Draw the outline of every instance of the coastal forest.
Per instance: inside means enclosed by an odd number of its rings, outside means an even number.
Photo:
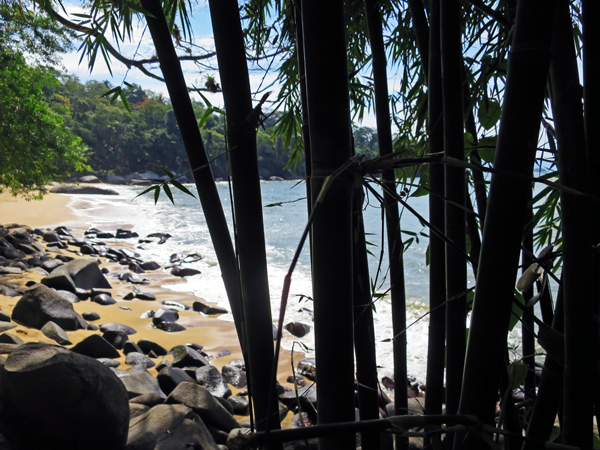
[[[599,4],[598,0],[210,0],[202,7],[184,0],[91,1],[71,17],[57,2],[10,0],[2,3],[0,105],[0,184],[16,191],[30,191],[59,174],[76,171],[148,170],[150,163],[170,168],[166,180],[147,189],[147,193],[182,189],[177,175],[190,170],[216,253],[248,371],[254,418],[250,442],[277,449],[286,441],[317,438],[319,450],[355,449],[358,431],[363,449],[407,449],[419,437],[421,446],[434,449],[598,449],[599,379],[600,235],[597,126],[600,98],[592,63],[600,56]],[[311,254],[317,384],[316,426],[280,431],[275,373],[281,342],[272,338],[281,334],[293,270],[303,245]],[[411,236],[402,229],[402,215],[416,213],[406,199],[428,195],[429,214],[417,217],[428,231],[429,327],[424,414],[410,415],[406,382],[406,303],[403,250]],[[283,287],[279,319],[271,316],[260,178],[284,167],[304,177],[309,220]],[[79,39],[81,57],[92,71],[99,60],[122,65],[165,83],[168,99],[123,80],[122,84],[86,83],[50,70],[52,60],[71,39]],[[375,353],[373,311],[382,297],[391,299],[394,334],[394,405],[382,411]],[[368,239],[362,224],[365,195],[381,204],[383,232],[386,242],[379,257],[391,289],[379,292],[366,263]],[[231,236],[210,167],[230,176],[236,232]],[[151,58],[122,54],[119,45],[136,41],[137,25],[153,40]],[[209,49],[195,40],[192,13],[209,14],[212,31]],[[206,82],[193,86],[181,67],[192,63]],[[366,114],[376,114],[376,132],[358,126]],[[43,64],[36,66],[24,58],[30,48],[48,48],[36,56]],[[517,329],[522,335],[518,348],[509,346],[507,334]],[[260,84],[250,82],[257,71],[265,75]],[[208,94],[223,94],[218,104],[207,99]],[[467,272],[475,274],[475,286],[468,286]]]

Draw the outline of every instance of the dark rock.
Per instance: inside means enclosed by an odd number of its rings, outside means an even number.
[[[150,410],[150,407],[145,405],[132,403],[130,401],[130,420],[143,414]]]
[[[6,258],[11,260],[24,259],[26,258],[26,254],[24,252],[13,247],[0,247],[0,255]]]
[[[300,338],[304,336],[310,332],[310,326],[299,322],[290,322],[283,327],[294,336]]]
[[[219,445],[219,448],[223,448],[227,449],[226,445],[229,434],[230,433],[228,433],[213,426],[209,424],[205,425],[217,444]]]
[[[13,297],[21,295],[21,294],[14,289],[8,286],[2,285],[0,285],[0,295],[8,296],[9,297]]]
[[[181,311],[189,310],[192,308],[188,306],[181,303],[169,300],[165,300],[160,303],[172,309],[175,309]]]
[[[0,334],[0,343],[5,344],[13,344],[20,345],[24,343],[22,339],[17,336],[7,332],[3,332],[5,333]]]
[[[74,258],[69,256],[63,255],[58,255],[54,257],[56,258],[55,259],[62,261],[65,263],[69,262],[73,260],[74,260]]]
[[[2,386],[5,402],[11,404],[10,426],[27,440],[26,448],[47,449],[61,448],[98,450],[123,449],[127,440],[129,421],[129,406],[126,392],[122,384],[107,367],[92,359],[76,354],[58,346],[39,343],[21,345],[7,359],[2,370]]]
[[[96,325],[89,323],[88,322],[87,330],[92,331],[98,331],[99,329]]]
[[[231,355],[231,353],[230,351],[226,349],[223,349],[219,351],[215,357],[215,359],[216,359],[227,356]]]
[[[234,413],[234,409],[232,405],[224,398],[223,397],[215,396],[215,398],[232,416]]]
[[[135,278],[131,273],[127,272],[128,273],[123,273],[118,276],[119,280],[125,281],[129,282],[133,284],[149,284],[148,282]]]
[[[146,311],[140,315],[140,318],[145,319],[149,319],[154,317],[155,311],[153,310],[149,310],[147,311]],[[132,296],[133,298],[133,295]]]
[[[143,270],[148,271],[156,270],[162,267],[154,261],[149,261],[147,262],[143,262],[140,266]]]
[[[52,193],[80,194],[107,195],[119,195],[119,193],[111,189],[96,187],[98,186],[87,186],[65,185],[53,186],[49,191]]]
[[[142,353],[138,352],[131,352],[126,355],[125,364],[132,366],[140,365],[146,368],[153,368],[156,364],[150,359]]]
[[[163,331],[168,332],[177,332],[186,330],[187,329],[183,326],[179,324],[170,322],[160,322],[159,324],[155,325],[156,327],[157,328]]]
[[[80,252],[84,255],[90,255],[95,254],[97,253],[95,249],[91,246],[87,244],[83,244],[80,248]]]
[[[92,301],[101,305],[111,305],[117,303],[113,298],[106,294],[97,294],[99,295],[95,295],[92,299]]]
[[[1,323],[0,321],[0,333],[16,328],[18,326],[14,323],[6,322],[2,321]]]
[[[176,266],[172,268],[171,273],[172,275],[180,277],[184,277],[196,275],[201,273],[200,271],[195,269],[189,268],[181,268],[178,266]]]
[[[57,293],[66,300],[70,302],[71,303],[77,303],[80,301],[79,297],[75,294],[71,292],[64,290],[57,290]]]
[[[149,372],[140,372],[142,373],[131,374],[127,373],[127,375],[120,378],[124,385],[128,393],[130,399],[141,395],[150,394],[156,394],[160,396],[164,399],[167,396],[161,390],[157,380]]]
[[[130,292],[130,293],[127,294],[121,299],[126,300],[132,300],[136,297],[135,296],[134,294]]]
[[[113,331],[122,331],[129,335],[132,335],[137,333],[137,331],[131,327],[128,326],[123,324],[115,323],[107,323],[100,325],[100,329],[102,332]]]
[[[60,267],[57,268],[51,273],[46,277],[41,280],[41,283],[53,289],[66,291],[75,293],[76,289],[76,286],[73,280],[68,274],[67,270]]]
[[[48,243],[55,242],[59,242],[61,241],[60,237],[57,232],[49,230],[45,232],[44,233],[42,237],[44,242],[50,242]]]
[[[117,229],[115,237],[119,239],[127,239],[133,237],[131,230],[129,230]]]
[[[56,259],[48,259],[41,264],[40,267],[49,272],[51,272],[58,267],[64,265],[64,262],[61,261]]]
[[[87,290],[79,288],[76,288],[75,290],[75,294],[79,299],[83,301],[88,299],[90,298],[90,294]]]
[[[222,314],[226,314],[228,311],[222,308],[218,307],[214,307],[210,306],[198,301],[194,301],[192,308],[193,310],[197,312],[201,312],[204,314],[209,315]]]
[[[195,382],[195,379],[189,376],[186,371],[180,368],[172,367],[163,367],[159,372],[156,378],[157,378],[159,385],[164,393],[168,395],[175,389],[178,384],[185,382]]]
[[[124,345],[123,348],[123,353],[126,355],[133,352],[138,352],[144,354],[144,353],[140,347],[132,341],[131,340],[127,340]]]
[[[99,363],[100,362],[110,368],[115,368],[119,367],[120,363],[121,362],[108,358],[98,358],[96,359]]]
[[[159,356],[164,356],[168,353],[166,349],[158,344],[152,341],[146,339],[142,339],[137,342],[137,344],[144,354],[149,354],[147,353],[153,352]]]
[[[103,275],[98,266],[97,260],[89,258],[82,258],[68,262],[65,266],[66,266],[69,274],[78,288],[89,289],[95,288],[110,289],[111,286]]]
[[[15,306],[12,316],[12,319],[30,327],[41,329],[47,321],[52,321],[65,330],[73,331],[82,328],[87,328],[85,321],[79,314],[74,311],[73,305],[45,285],[37,285],[34,288],[27,290]]]
[[[135,298],[142,300],[147,300],[152,301],[156,300],[156,296],[149,293],[139,292],[135,294]]]
[[[297,393],[293,390],[285,392],[279,395],[279,400],[290,409],[293,409],[297,407],[297,397],[300,401],[300,407],[302,410],[310,413],[315,410],[317,403],[317,386],[315,384],[305,387],[299,387]]]
[[[170,322],[174,323],[179,319],[179,315],[177,311],[172,309],[159,308],[154,315],[152,320],[154,325],[158,325],[161,322]]]
[[[240,397],[234,396],[228,396],[227,400],[233,407],[233,414],[238,415],[245,416],[249,415],[249,402],[245,399]]]
[[[226,398],[231,395],[231,391],[223,379],[223,378],[217,368],[212,366],[204,366],[196,369],[196,380],[198,384],[204,387],[212,394],[216,397]]]
[[[128,336],[126,332],[121,330],[110,330],[105,332],[102,336],[105,340],[111,344],[115,349],[119,350],[123,349],[125,343],[128,339]]]
[[[93,358],[119,358],[120,356],[119,352],[107,341],[101,335],[93,334],[80,342],[70,349],[72,351]]]
[[[219,450],[219,448],[212,437],[202,419],[189,408],[182,405],[157,405],[142,415],[132,418],[130,424],[130,430],[127,445],[127,450],[141,450],[150,449],[159,450],[192,449]]]
[[[55,323],[49,320],[41,329],[42,333],[48,338],[53,340],[61,345],[72,345],[71,341],[65,331]]]
[[[101,232],[103,231],[96,233],[96,238],[103,239],[111,239],[115,237],[115,235],[109,232]]]
[[[210,424],[218,428],[227,432],[240,426],[232,416],[210,393],[207,389],[195,383],[187,382],[179,384],[166,400],[165,403],[170,404],[179,403],[193,409],[202,419],[206,424]]]
[[[145,270],[136,263],[134,262],[130,262],[128,266],[129,270],[134,273],[140,274],[141,273],[145,273]]]
[[[179,368],[186,367],[200,367],[210,365],[209,361],[202,355],[197,351],[190,347],[186,345],[179,345],[172,348],[169,352],[173,357],[172,365]]]
[[[106,177],[105,182],[109,184],[122,185],[124,185],[129,184],[129,180],[128,180],[121,176],[114,175],[110,175]]]
[[[304,376],[312,381],[316,381],[316,362],[315,358],[306,358],[298,362],[296,370],[297,373]]]
[[[9,314],[3,311],[0,311],[0,321],[3,322],[11,322],[11,319]]]
[[[15,246],[15,247],[23,252],[27,255],[31,255],[37,252],[38,250],[34,248],[34,247],[27,244],[21,243],[20,243]]]
[[[160,396],[161,395],[154,393],[147,394],[141,395],[133,398],[128,402],[131,404],[140,404],[145,405],[149,407],[153,407],[164,402],[164,397]]]
[[[301,376],[297,374],[292,374],[294,375],[290,375],[287,379],[287,382],[292,384],[295,382],[298,387],[303,387],[307,385],[306,380]]]
[[[100,316],[95,312],[89,311],[82,313],[83,318],[88,321],[92,321],[99,320],[100,318]]]
[[[0,275],[19,275],[23,273],[23,271],[21,268],[13,267],[0,267]]]

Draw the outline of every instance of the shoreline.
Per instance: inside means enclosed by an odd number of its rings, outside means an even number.
[[[165,300],[175,301],[191,307],[194,301],[215,305],[210,299],[203,299],[190,292],[173,291],[168,286],[187,282],[162,269],[132,275],[138,278],[147,278],[150,284],[139,286],[141,290],[156,295],[156,300],[123,300],[124,296],[132,291],[132,285],[117,278],[118,273],[128,272],[127,268],[97,255],[83,255],[97,257],[102,261],[101,268],[107,268],[109,273],[105,275],[112,287],[109,291],[117,302],[113,305],[100,305],[87,300],[72,304],[79,315],[89,310],[100,314],[100,320],[91,323],[97,325],[112,322],[128,325],[137,331],[131,340],[150,339],[168,349],[186,343],[196,343],[202,345],[206,353],[213,357],[210,363],[219,369],[233,360],[243,358],[234,324],[228,321],[220,320],[213,316],[206,316],[191,310],[180,312],[178,323],[186,327],[184,331],[169,333],[153,327],[151,320],[140,318],[141,314],[164,306],[160,303]],[[78,216],[68,205],[77,203],[73,196],[61,194],[47,194],[43,200],[28,202],[21,198],[14,198],[7,194],[0,194],[0,224],[16,223],[42,229],[64,226],[71,229],[74,236],[79,239],[88,227],[85,217]],[[56,343],[36,329],[19,325],[9,331],[27,342],[43,342]],[[292,373],[292,353],[282,349],[279,361],[277,380],[284,386],[293,387],[286,380]],[[13,282],[24,288],[27,282],[39,282],[43,276],[35,272],[25,272],[21,275],[0,276],[0,283]],[[124,248],[136,251],[135,244],[131,239],[103,239],[107,247]],[[0,294],[0,309],[10,315],[20,297],[7,297]],[[79,330],[67,332],[73,345],[98,331]],[[125,355],[118,358],[120,370],[131,370],[130,366],[125,364]],[[293,359],[294,366],[305,357],[303,353],[295,352]],[[226,356],[214,358],[223,349],[232,353]],[[148,370],[154,376],[158,375],[154,367]],[[239,389],[232,388],[233,395],[239,394]],[[63,250],[64,255],[76,256]],[[242,421],[248,417],[235,417]],[[281,425],[286,426],[290,417]],[[108,228],[102,231],[116,232]],[[264,376],[271,373],[269,367]]]

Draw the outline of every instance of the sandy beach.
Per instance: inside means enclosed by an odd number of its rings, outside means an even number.
[[[157,296],[155,301],[135,300],[123,300],[124,296],[132,291],[132,285],[117,278],[118,273],[127,272],[127,268],[116,263],[107,263],[104,257],[99,259],[103,262],[100,267],[108,269],[109,273],[105,275],[112,287],[111,294],[118,303],[111,305],[99,305],[88,300],[75,303],[73,308],[81,314],[87,311],[97,312],[101,319],[93,322],[96,326],[112,322],[128,325],[138,332],[130,338],[136,342],[144,338],[156,342],[168,350],[177,345],[192,343],[203,345],[205,353],[212,357],[211,364],[220,369],[234,359],[243,358],[233,323],[221,320],[214,316],[207,316],[190,310],[181,312],[178,323],[186,327],[185,331],[169,333],[153,327],[151,320],[139,318],[144,312],[162,307],[160,303],[165,300],[177,301],[191,307],[195,300],[211,305],[209,299],[201,299],[191,293],[175,292],[161,286],[177,283],[186,283],[185,279],[172,276],[168,270],[162,269],[133,275],[138,278],[147,279],[149,284],[139,286],[143,291]],[[82,237],[87,225],[69,208],[70,196],[59,194],[49,194],[41,201],[28,201],[5,194],[0,194],[0,224],[16,223],[34,228],[45,229],[63,225],[71,229],[76,238]],[[10,332],[27,342],[41,341],[54,343],[38,330],[19,325]],[[43,276],[35,272],[25,272],[21,275],[0,276],[0,283],[14,283],[25,289],[27,281],[39,282]],[[283,351],[279,361],[278,380],[284,386],[293,387],[285,381],[292,372],[292,354],[288,351]],[[0,295],[0,310],[10,314],[20,297],[9,297]],[[80,330],[67,333],[73,345],[99,331]],[[134,249],[132,243],[117,239],[105,239],[107,247]],[[119,370],[132,370],[125,362],[125,357],[121,355]],[[297,351],[293,358],[295,364],[305,356]],[[223,357],[215,358],[224,349],[232,353]],[[74,253],[63,251],[65,255],[77,257]],[[235,417],[241,422],[248,417]],[[153,367],[150,371],[156,377],[156,372]],[[157,358],[154,362],[159,363],[163,358]],[[232,388],[234,396],[239,390]],[[292,418],[290,413],[286,422]],[[266,377],[270,369],[265,371]]]

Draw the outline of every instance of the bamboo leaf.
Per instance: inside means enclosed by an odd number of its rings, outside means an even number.
[[[480,104],[478,112],[478,118],[480,123],[486,130],[490,130],[492,128],[496,125],[500,118],[502,109],[498,101],[490,100],[482,104]]]
[[[155,189],[154,195],[155,205],[157,204],[160,194],[160,188],[161,187],[158,186],[154,187],[154,191]]]
[[[157,187],[155,186],[151,186],[139,194],[135,196],[132,200],[141,196],[155,189]]]
[[[124,91],[122,89],[119,94],[119,95],[124,106],[130,115],[131,115],[131,111],[128,100],[127,99]]]
[[[168,197],[174,206],[174,200],[173,195],[169,186],[166,182],[164,185],[163,183],[163,189]]]
[[[527,375],[529,368],[528,364],[520,363],[515,364],[509,364],[507,367],[509,379],[509,382],[511,382],[513,390],[521,386],[525,379]]]
[[[175,179],[172,179],[171,181],[173,185],[183,192],[193,197],[194,198],[196,198],[194,194],[188,190],[185,186]]]
[[[148,17],[152,18],[156,17],[150,13],[144,8],[142,6],[131,1],[127,1],[125,4],[130,8],[135,11],[143,14]]]

